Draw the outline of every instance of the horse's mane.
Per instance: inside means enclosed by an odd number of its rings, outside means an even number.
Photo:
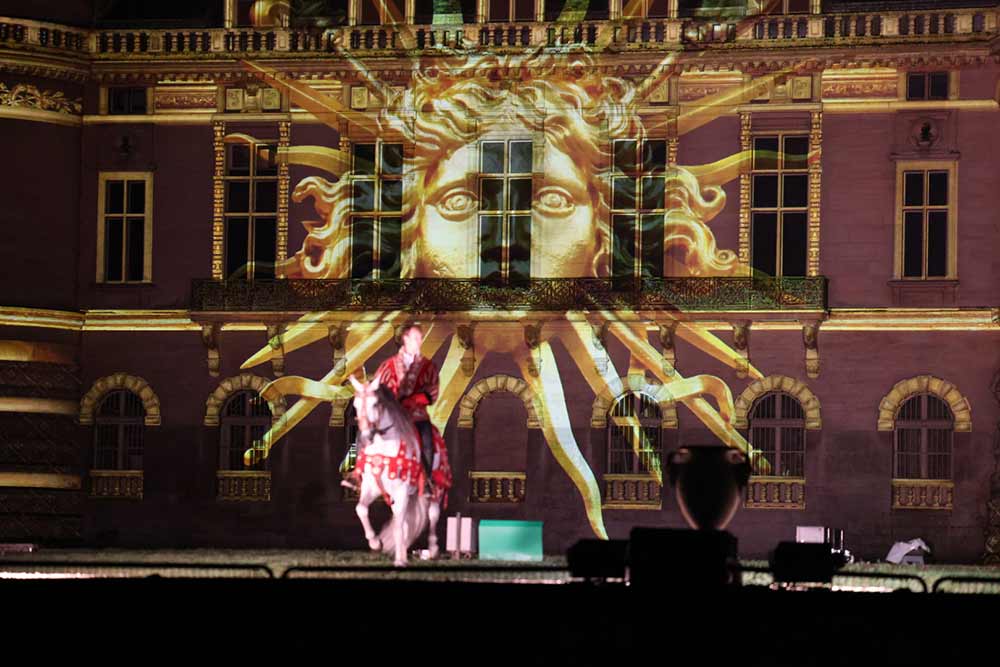
[[[390,428],[395,427],[398,431],[401,438],[408,437],[411,445],[419,448],[419,436],[410,416],[393,394],[385,385],[380,385],[375,391],[378,401],[383,408],[383,416],[380,421],[389,421]],[[383,428],[381,423],[378,428]]]

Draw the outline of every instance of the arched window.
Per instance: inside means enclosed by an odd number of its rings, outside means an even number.
[[[145,410],[141,397],[128,390],[115,390],[106,394],[99,405],[95,419],[95,440],[93,468],[97,470],[143,470],[143,441]]]
[[[897,413],[894,434],[894,479],[951,479],[952,436],[954,429],[954,417],[947,403],[933,394],[920,394],[911,397],[902,403]]]
[[[612,474],[639,474],[652,472],[660,467],[661,441],[661,415],[659,406],[654,399],[644,394],[636,393],[629,393],[620,397],[612,406],[608,426],[608,458],[607,473]]]
[[[263,437],[272,424],[270,405],[255,391],[239,391],[228,399],[222,410],[220,424],[220,447],[219,470],[263,470],[265,466]],[[251,449],[260,453],[254,465],[246,466],[244,462],[244,453]]]
[[[754,404],[749,416],[750,444],[758,452],[752,457],[753,475],[761,475],[804,478],[805,430],[805,413],[800,403],[791,395],[781,392],[770,392],[759,398]],[[763,467],[764,460],[771,466],[769,470]]]

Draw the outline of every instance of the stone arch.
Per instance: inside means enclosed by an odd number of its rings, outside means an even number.
[[[459,409],[458,428],[472,428],[474,424],[474,413],[479,403],[487,394],[497,391],[505,391],[513,394],[520,398],[524,404],[527,412],[527,428],[537,430],[540,426],[535,405],[535,398],[532,391],[525,381],[505,374],[497,374],[481,380],[471,387],[459,402]]]
[[[203,422],[205,426],[218,426],[220,422],[220,412],[227,399],[238,391],[245,390],[252,390],[260,393],[269,381],[264,378],[248,373],[241,374],[223,380],[207,399],[206,404],[206,410]],[[276,400],[267,400],[272,414],[272,422],[276,422],[285,413],[285,400],[283,396],[279,396]]]
[[[122,389],[130,391],[139,396],[143,403],[145,413],[144,422],[145,426],[159,426],[161,422],[160,400],[147,381],[140,377],[122,373],[117,373],[98,379],[81,399],[78,420],[81,425],[92,425],[94,421],[94,413],[101,400],[111,391]]]
[[[805,429],[810,430],[820,430],[822,425],[821,420],[820,402],[804,382],[791,377],[780,375],[771,375],[751,383],[734,402],[734,426],[738,429],[749,429],[748,415],[751,408],[757,399],[771,392],[783,392],[796,398],[805,412]]]
[[[616,393],[612,387],[608,387],[595,397],[592,407],[591,427],[602,429],[607,426],[607,415],[615,401],[625,394],[630,392],[643,393],[653,398],[658,403],[661,413],[661,428],[676,429],[678,424],[676,405],[666,387],[655,381],[651,381],[643,374],[636,373],[620,379],[622,391]]]
[[[954,431],[959,432],[970,432],[972,428],[970,403],[954,384],[930,375],[922,375],[900,381],[893,388],[880,402],[878,412],[877,431],[894,431],[897,411],[905,400],[917,394],[928,393],[935,395],[949,405],[954,417]]]

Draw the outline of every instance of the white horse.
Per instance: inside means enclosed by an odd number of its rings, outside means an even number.
[[[358,421],[358,457],[356,469],[360,474],[361,481],[356,512],[361,522],[370,548],[394,555],[394,566],[406,566],[408,549],[429,525],[429,549],[431,558],[436,558],[439,551],[436,528],[440,516],[442,492],[438,487],[430,496],[422,493],[423,468],[420,459],[419,434],[410,417],[388,389],[380,386],[378,377],[366,384],[350,376],[355,391],[354,406]],[[392,509],[392,517],[377,536],[369,518],[369,507],[381,495]]]

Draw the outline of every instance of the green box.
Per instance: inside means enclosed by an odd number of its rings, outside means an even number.
[[[542,536],[542,521],[480,520],[478,526],[479,560],[543,561]]]

